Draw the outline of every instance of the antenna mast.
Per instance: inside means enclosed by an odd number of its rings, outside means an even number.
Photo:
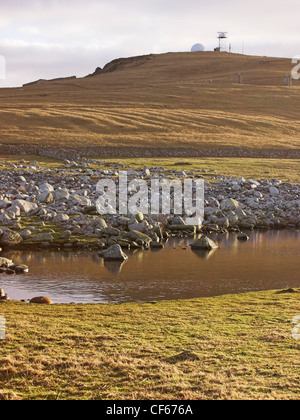
[[[215,49],[217,50],[215,51],[225,51],[226,49],[224,42],[224,40],[228,38],[228,33],[226,32],[218,32],[219,47]]]

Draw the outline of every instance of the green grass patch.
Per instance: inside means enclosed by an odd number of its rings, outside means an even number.
[[[208,176],[221,175],[235,177],[244,177],[248,179],[271,179],[275,178],[283,180],[300,180],[300,160],[296,159],[263,159],[241,158],[152,158],[136,158],[134,159],[124,158],[119,160],[113,159],[106,159],[105,162],[119,162],[131,168],[156,167],[163,167],[168,170],[184,170],[191,171],[195,170],[208,171],[202,175]],[[214,169],[214,173],[210,172]]]
[[[131,303],[123,304],[38,306],[14,302],[0,304],[0,314],[7,319],[7,341],[0,342],[0,399],[211,399],[298,399],[300,390],[299,356],[300,344],[291,337],[292,318],[300,313],[300,294],[278,294],[274,292],[264,292],[221,297],[156,303]],[[174,358],[183,351],[189,351],[196,357]]]
[[[5,169],[9,168],[9,165],[14,164],[18,164],[21,162],[20,161],[24,160],[26,165],[27,165],[32,162],[36,161],[42,168],[49,169],[53,169],[60,168],[64,167],[64,162],[61,160],[53,158],[40,156],[29,155],[23,156],[25,155],[1,155],[0,158],[0,164],[4,164],[4,167],[0,167],[0,170],[5,168]]]
[[[92,169],[107,168],[105,164],[116,164],[121,163],[127,168],[137,169],[146,166],[152,168],[163,167],[167,170],[205,171],[204,176],[210,178],[217,174],[226,176],[237,177],[243,176],[248,179],[273,179],[290,180],[294,181],[300,179],[300,159],[263,159],[241,158],[134,158],[118,158],[108,159],[99,157],[98,159],[104,164],[90,164],[88,168]],[[36,156],[0,156],[0,163],[5,164],[0,169],[8,169],[10,164],[14,164],[19,163],[21,159],[25,159],[26,163],[36,160],[41,167],[45,169],[60,169],[64,168],[65,173],[71,173],[72,169],[66,169],[64,165],[63,161],[46,157]]]

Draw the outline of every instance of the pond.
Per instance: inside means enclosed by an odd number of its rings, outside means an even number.
[[[126,251],[130,259],[123,263],[106,263],[94,252],[21,252],[13,251],[0,254],[11,259],[16,263],[29,265],[30,273],[19,276],[0,275],[0,286],[13,300],[30,299],[36,296],[47,296],[55,303],[91,303],[170,300],[205,297],[246,292],[300,287],[300,231],[281,231],[251,232],[249,242],[239,242],[235,233],[222,236],[209,236],[219,244],[220,248],[209,253],[190,250],[191,239],[172,238],[166,244],[164,249],[153,251]]]

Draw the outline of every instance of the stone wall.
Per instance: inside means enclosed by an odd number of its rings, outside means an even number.
[[[32,155],[49,157],[72,160],[83,157],[100,158],[120,158],[124,157],[167,158],[167,157],[176,158],[209,157],[233,157],[256,158],[273,158],[300,159],[300,149],[268,149],[232,148],[175,148],[159,147],[155,148],[149,147],[114,147],[104,146],[76,147],[62,147],[34,145],[18,145],[0,144],[0,154],[15,155]]]

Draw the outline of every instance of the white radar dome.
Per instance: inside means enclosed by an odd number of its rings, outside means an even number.
[[[204,46],[202,44],[198,43],[196,44],[191,48],[191,52],[204,52],[206,50]]]

